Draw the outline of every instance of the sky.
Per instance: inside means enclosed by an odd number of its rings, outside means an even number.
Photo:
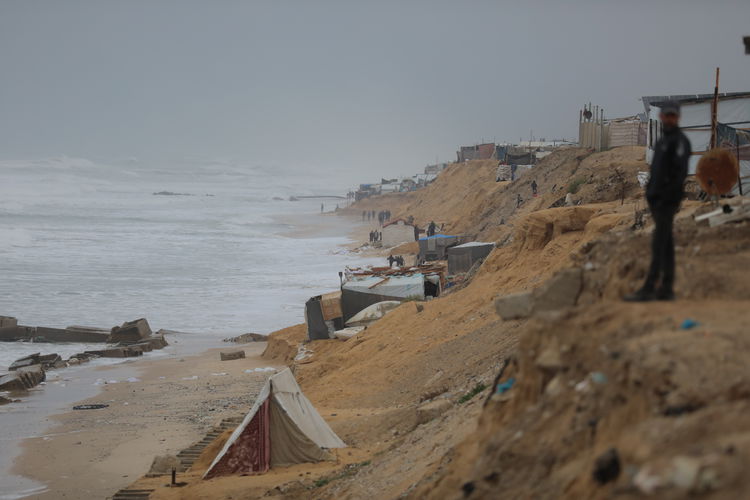
[[[0,160],[67,156],[109,161],[125,158],[176,164],[186,159],[215,160],[289,168],[370,181],[380,177],[416,173],[429,163],[454,160],[457,147],[485,141],[518,141],[523,137],[576,139],[579,109],[588,101],[603,107],[608,118],[642,112],[641,95],[712,92],[715,67],[721,67],[721,91],[750,91],[750,56],[745,56],[741,36],[750,34],[750,0],[408,1],[375,1],[91,0],[0,0]]]

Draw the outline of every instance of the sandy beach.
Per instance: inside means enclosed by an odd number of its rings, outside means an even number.
[[[54,425],[39,437],[25,440],[22,455],[16,461],[13,472],[46,484],[46,490],[33,496],[42,499],[71,498],[106,498],[148,471],[153,457],[169,453],[174,454],[198,440],[214,425],[224,418],[244,415],[268,376],[270,371],[255,372],[256,368],[270,367],[269,363],[259,358],[266,343],[253,343],[208,350],[201,355],[165,360],[138,360],[129,365],[135,374],[132,378],[102,385],[100,394],[81,402],[71,402],[71,409],[74,404],[106,404],[110,406],[101,409],[72,411],[50,418]],[[222,351],[244,350],[247,358],[221,362],[218,353]],[[96,369],[98,377],[109,381],[117,368],[104,367]]]

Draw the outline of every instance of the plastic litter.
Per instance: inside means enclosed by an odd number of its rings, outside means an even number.
[[[77,405],[72,408],[75,410],[87,410],[100,409],[105,408],[109,406],[108,404],[84,404],[82,405]]]
[[[515,382],[515,378],[510,378],[504,382],[497,385],[496,388],[495,393],[498,394],[502,394],[506,392],[512,388]]]
[[[693,328],[699,325],[699,323],[695,320],[688,318],[682,322],[680,328],[684,330],[688,330]]]

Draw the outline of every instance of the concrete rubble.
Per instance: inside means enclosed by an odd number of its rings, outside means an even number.
[[[136,320],[124,323],[120,326],[116,326],[112,328],[108,341],[108,343],[138,343],[146,339],[152,335],[152,331],[146,319],[144,317]]]
[[[0,376],[0,391],[17,392],[26,391],[38,385],[46,379],[46,375],[44,370],[40,364],[26,367],[19,368],[13,372]]]
[[[548,280],[541,286],[533,291],[516,293],[495,298],[495,308],[498,315],[505,320],[509,320],[527,318],[536,313],[559,310],[575,305],[581,292],[583,283],[583,271],[579,268],[570,268],[561,271]]]
[[[267,335],[258,334],[256,333],[248,333],[237,336],[229,338],[223,339],[224,342],[242,343],[259,342],[267,342]]]
[[[220,352],[220,359],[221,361],[225,361],[241,359],[245,358],[245,352],[243,351],[233,351],[231,352]]]

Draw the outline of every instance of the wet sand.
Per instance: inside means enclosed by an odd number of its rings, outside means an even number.
[[[13,472],[46,485],[46,490],[34,494],[32,498],[47,499],[72,498],[106,498],[147,472],[154,456],[177,453],[203,437],[210,428],[224,418],[244,415],[271,372],[254,372],[255,368],[269,367],[269,363],[259,358],[266,343],[251,343],[208,350],[203,354],[181,358],[154,360],[142,359],[129,364],[126,371],[122,365],[93,370],[99,378],[118,381],[99,386],[101,393],[75,404],[108,404],[107,408],[92,410],[72,410],[48,419],[55,424],[43,436],[27,439],[22,443],[23,452],[13,466]],[[219,351],[243,349],[247,357],[243,360],[219,361]],[[126,379],[122,379],[126,372],[135,373]]]

